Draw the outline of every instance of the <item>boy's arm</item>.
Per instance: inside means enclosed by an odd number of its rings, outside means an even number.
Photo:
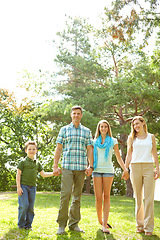
[[[44,171],[43,169],[40,173],[41,176],[44,177],[49,177],[53,176],[53,172],[44,172]]]
[[[17,193],[20,197],[23,193],[23,190],[22,190],[20,182],[21,178],[21,173],[23,172],[19,169],[17,169],[16,181],[17,185]]]

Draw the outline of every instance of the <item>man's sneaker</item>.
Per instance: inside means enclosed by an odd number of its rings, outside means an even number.
[[[85,233],[85,231],[81,229],[77,226],[72,229],[70,230],[78,232]]]
[[[64,227],[59,227],[57,233],[57,235],[67,234]]]

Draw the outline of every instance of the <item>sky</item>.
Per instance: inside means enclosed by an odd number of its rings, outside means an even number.
[[[54,65],[53,61],[55,53],[54,47],[52,41],[55,37],[56,33],[64,28],[66,19],[65,15],[72,16],[78,16],[88,18],[93,24],[98,22],[100,13],[103,13],[105,7],[109,1],[105,0],[94,1],[92,0],[83,0],[79,1],[73,0],[57,0],[59,1],[51,0],[2,0],[0,3],[0,31],[1,35],[0,40],[0,88],[6,88],[11,91],[15,91],[19,79],[21,79],[23,70],[26,70],[31,73],[40,70],[38,69],[47,70],[53,70]]]

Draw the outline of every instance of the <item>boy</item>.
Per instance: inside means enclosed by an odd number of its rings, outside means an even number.
[[[34,216],[34,205],[36,193],[36,180],[38,172],[40,173],[42,177],[49,177],[53,176],[53,172],[44,172],[42,165],[34,159],[35,156],[37,152],[37,145],[35,141],[27,141],[25,145],[25,152],[27,153],[27,157],[24,160],[20,162],[17,168],[16,183],[17,181],[18,204],[19,202],[18,213],[18,227],[21,229],[27,229],[27,230],[32,228],[32,224]]]

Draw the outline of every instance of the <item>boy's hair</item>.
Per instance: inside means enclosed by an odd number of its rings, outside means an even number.
[[[25,150],[27,150],[28,146],[31,145],[35,145],[37,149],[37,143],[34,141],[27,141],[25,144]]]
[[[81,110],[81,114],[83,112],[82,107],[77,105],[78,106],[73,106],[71,110],[71,112],[77,109]]]

